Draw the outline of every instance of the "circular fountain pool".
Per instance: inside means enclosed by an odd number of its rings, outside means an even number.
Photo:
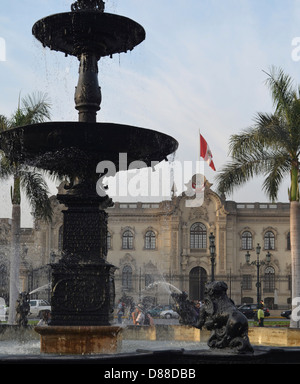
[[[145,351],[181,350],[183,349],[187,350],[208,350],[206,343],[193,342],[175,341],[159,341],[137,340],[123,340],[121,350],[118,352],[123,353],[133,353]],[[40,351],[40,340],[31,340],[22,342],[14,340],[10,340],[8,341],[0,341],[0,355],[8,355],[12,356],[21,355],[42,355]]]

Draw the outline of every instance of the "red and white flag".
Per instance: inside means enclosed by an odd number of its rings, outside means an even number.
[[[200,133],[200,157],[202,157],[215,172],[216,170],[213,160],[212,161],[213,156],[211,151],[206,141]]]

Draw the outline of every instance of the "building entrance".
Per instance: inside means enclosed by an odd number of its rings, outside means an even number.
[[[207,272],[201,267],[195,267],[190,271],[189,278],[189,296],[190,300],[202,300],[204,299],[204,295],[205,285],[207,281]]]

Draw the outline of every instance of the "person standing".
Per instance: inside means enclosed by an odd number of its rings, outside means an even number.
[[[122,324],[122,317],[124,314],[124,305],[122,301],[123,300],[119,300],[118,307],[118,313],[117,311],[118,319],[118,324]]]
[[[143,305],[139,304],[136,308],[137,314],[136,321],[136,325],[144,325],[145,316],[144,313],[144,309]]]
[[[145,316],[144,323],[144,325],[154,326],[154,321],[152,317],[148,311]]]
[[[258,310],[257,315],[259,326],[260,327],[264,327],[264,315],[263,306],[261,305]]]

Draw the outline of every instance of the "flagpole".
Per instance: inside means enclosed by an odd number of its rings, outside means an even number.
[[[199,131],[198,144],[199,144],[198,147],[198,159],[200,162],[201,147],[201,139],[200,141],[201,134],[200,129],[199,127]]]
[[[196,168],[197,168],[197,164],[199,164],[199,168],[200,168],[201,154],[201,142],[200,138],[201,136],[200,127],[199,129],[198,144],[198,156],[196,164]],[[196,174],[197,172],[199,170],[196,170]]]

